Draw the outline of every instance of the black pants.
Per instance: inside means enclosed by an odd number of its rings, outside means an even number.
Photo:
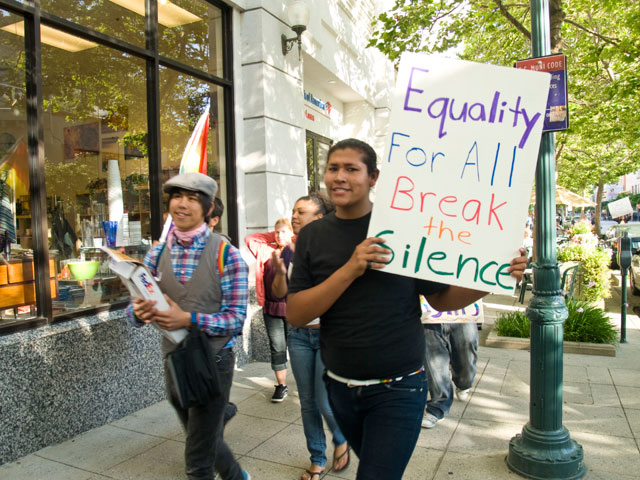
[[[175,388],[165,368],[165,377],[169,402],[174,407],[186,433],[185,455],[186,473],[189,480],[212,480],[214,476],[214,468],[224,480],[243,480],[242,470],[228,446],[223,439],[224,426],[223,421],[225,410],[228,403],[235,361],[232,349],[228,348],[220,351],[216,358],[223,394],[205,406],[186,409],[181,408],[175,392]]]

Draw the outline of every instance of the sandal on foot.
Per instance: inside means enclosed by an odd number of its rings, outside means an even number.
[[[324,472],[324,470],[318,472],[314,472],[305,469],[305,472],[301,475],[301,480],[320,480],[321,477]],[[306,474],[307,476],[304,475]]]
[[[341,471],[345,469],[349,466],[350,460],[350,446],[347,446],[347,447],[343,453],[337,456],[336,456],[334,451],[334,457],[332,467],[333,471]],[[347,456],[346,462],[341,468],[337,468],[336,465],[339,464],[345,455]]]

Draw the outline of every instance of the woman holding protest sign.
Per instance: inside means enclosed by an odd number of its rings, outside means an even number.
[[[425,406],[427,389],[423,363],[425,347],[420,317],[419,294],[423,294],[435,309],[454,310],[470,304],[484,296],[484,292],[382,272],[388,257],[383,238],[366,237],[372,209],[369,193],[378,178],[375,151],[367,144],[353,138],[337,142],[329,149],[324,181],[336,211],[304,227],[297,241],[287,304],[287,319],[293,326],[303,326],[317,317],[321,317],[320,340],[323,360],[327,368],[325,379],[331,405],[341,430],[359,458],[358,479],[401,479],[418,438]],[[526,256],[514,258],[509,270],[514,277],[520,278],[526,262]]]

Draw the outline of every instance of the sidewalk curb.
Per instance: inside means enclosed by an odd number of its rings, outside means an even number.
[[[611,271],[610,274],[610,278],[611,286],[620,287],[621,285],[621,276],[619,272]]]
[[[563,353],[571,353],[589,355],[595,355],[616,357],[616,346],[609,344],[601,344],[577,342],[563,341]],[[526,338],[504,337],[496,335],[493,325],[486,325],[491,329],[484,343],[485,347],[525,350],[530,350],[530,339]]]

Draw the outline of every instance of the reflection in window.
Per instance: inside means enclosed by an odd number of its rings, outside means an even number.
[[[222,60],[222,17],[220,9],[202,0],[172,0],[174,2],[158,3],[159,39],[159,48],[160,54],[190,66],[220,77],[224,76]],[[130,0],[117,0],[125,2]],[[167,10],[171,7],[172,11]]]
[[[32,241],[32,227],[29,212],[22,209],[23,204],[29,205],[29,174],[27,154],[27,132],[24,57],[24,40],[20,37],[2,30],[2,27],[21,22],[22,18],[0,10],[0,210],[0,252],[2,256],[0,263],[0,327],[5,327],[37,316],[33,267],[33,253],[30,249]],[[55,280],[52,280],[52,294],[55,295]]]
[[[162,178],[163,182],[178,174],[183,152],[198,120],[207,107],[211,107],[207,147],[207,174],[215,179],[219,186],[218,197],[224,200],[227,195],[227,181],[225,165],[223,89],[195,78],[167,68],[160,68],[160,95],[162,162]],[[225,204],[225,213],[217,229],[228,234],[227,209]]]
[[[118,228],[115,243],[119,249],[132,256],[142,257],[150,244],[150,206],[146,136],[147,129],[144,61],[99,45],[74,52],[45,43],[44,34],[42,50],[45,168],[50,257],[55,262],[59,292],[53,303],[54,315],[128,299],[128,292],[110,271],[106,257],[99,247],[107,244],[103,222],[118,221]],[[29,206],[26,202],[21,208],[28,213]]]
[[[71,1],[67,0],[40,0],[42,10],[103,33],[139,46],[144,46],[145,42],[144,31],[145,26],[144,7],[144,0],[124,0],[118,1],[98,0]],[[42,33],[42,43],[47,43],[44,29]],[[133,8],[139,5],[143,8],[141,12]]]

